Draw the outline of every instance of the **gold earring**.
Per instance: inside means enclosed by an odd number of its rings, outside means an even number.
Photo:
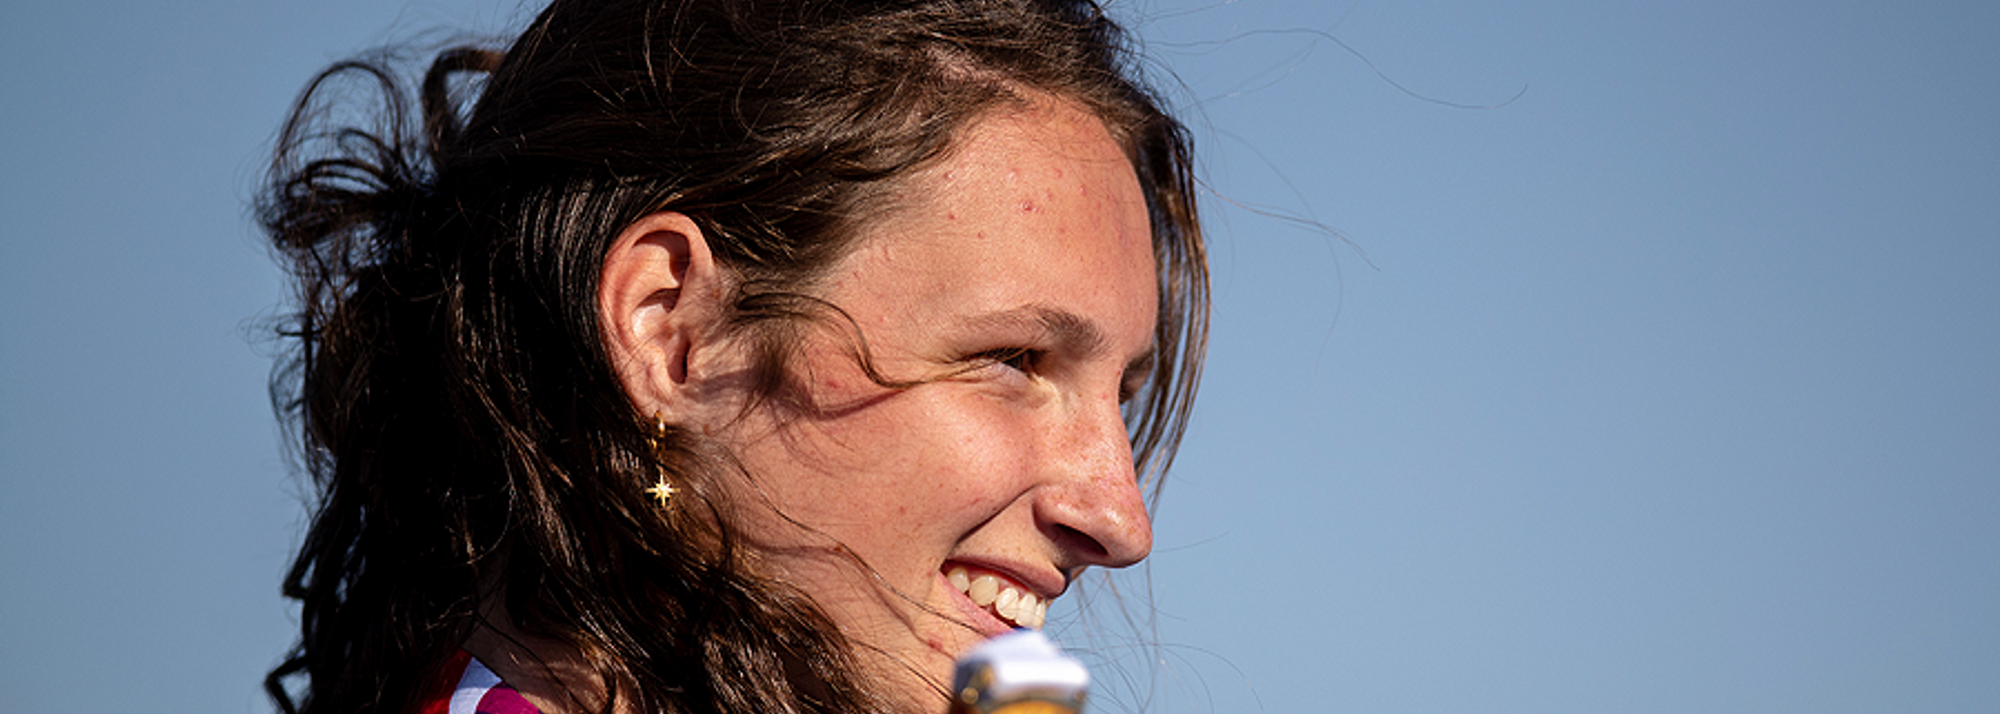
[[[653,497],[661,508],[668,507],[677,490],[667,477],[665,468],[667,424],[660,413],[655,412],[653,416],[652,434],[649,439],[649,444],[652,448],[655,461],[659,468],[654,485],[645,489],[645,493]]]

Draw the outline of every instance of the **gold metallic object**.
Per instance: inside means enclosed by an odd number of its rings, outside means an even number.
[[[661,508],[668,507],[677,490],[668,478],[665,471],[667,424],[660,412],[654,412],[653,417],[652,433],[649,439],[649,444],[652,449],[656,464],[660,464],[655,483],[651,486],[645,489],[645,493],[653,497]]]
[[[661,507],[667,507],[677,491],[663,476],[657,479],[655,484],[645,489],[645,493],[653,497]]]

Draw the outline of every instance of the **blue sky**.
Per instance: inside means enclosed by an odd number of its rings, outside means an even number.
[[[2000,261],[2000,6],[1976,3],[1241,2],[1117,4],[1173,83],[1203,155],[1217,284],[1216,335],[1196,421],[1162,504],[1152,565],[1120,581],[1129,605],[1150,588],[1159,649],[1132,648],[1067,616],[1055,633],[1103,661],[1101,679],[1136,678],[1155,712],[1970,712],[2000,709]],[[512,2],[15,3],[0,11],[0,448],[0,695],[27,711],[268,711],[256,683],[292,638],[292,613],[276,589],[304,512],[263,393],[271,345],[260,337],[283,288],[247,220],[246,203],[285,105],[314,70],[349,53],[442,27],[500,32],[520,13]],[[1107,692],[1094,711],[1122,711]]]

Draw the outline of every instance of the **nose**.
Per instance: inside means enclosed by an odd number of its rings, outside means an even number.
[[[1048,477],[1036,501],[1037,519],[1044,531],[1064,551],[1066,571],[1084,566],[1125,567],[1146,558],[1152,546],[1151,520],[1137,478],[1129,438],[1115,396],[1078,409],[1055,430]]]

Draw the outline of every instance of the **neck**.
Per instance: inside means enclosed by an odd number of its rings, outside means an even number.
[[[482,610],[482,621],[462,647],[478,659],[544,714],[582,714],[602,711],[609,691],[601,675],[581,652],[568,642],[527,633],[516,627],[495,597]],[[631,714],[631,699],[620,698],[614,714]]]

